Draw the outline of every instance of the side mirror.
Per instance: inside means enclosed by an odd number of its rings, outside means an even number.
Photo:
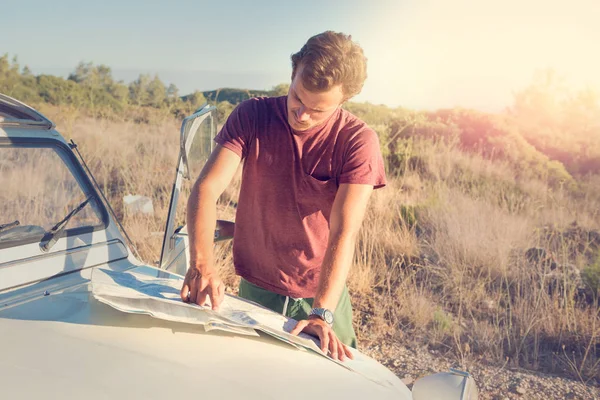
[[[233,238],[234,234],[235,227],[235,223],[230,221],[221,220],[217,220],[214,239],[215,242],[221,241]]]
[[[201,160],[199,164],[203,165],[210,155],[213,149],[213,137],[216,130],[216,120],[213,114],[216,107],[205,104],[193,114],[185,118],[182,123],[180,135],[180,155],[183,166],[182,173],[184,178],[191,179],[190,172],[190,164],[189,162],[191,149],[194,148],[193,157]]]
[[[412,396],[414,400],[478,400],[478,390],[472,377],[469,373],[451,368],[449,372],[444,372],[426,376],[417,380],[414,384],[412,390]]]

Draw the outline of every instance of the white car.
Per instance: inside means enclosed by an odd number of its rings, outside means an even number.
[[[292,336],[287,333],[295,321],[228,294],[219,312],[181,302],[179,290],[187,265],[187,239],[185,227],[175,228],[176,206],[182,179],[189,177],[190,161],[202,164],[210,152],[215,131],[214,108],[206,106],[184,120],[181,131],[180,154],[159,269],[145,265],[133,255],[125,235],[72,142],[68,143],[57,131],[53,123],[33,109],[5,95],[0,96],[0,394],[5,399],[79,399],[120,398],[301,399],[474,399],[478,395],[469,374],[456,371],[429,376],[415,382],[412,392],[387,368],[357,351],[353,361],[336,362],[320,352],[317,339],[304,335]],[[231,236],[233,223],[219,222],[215,240]]]

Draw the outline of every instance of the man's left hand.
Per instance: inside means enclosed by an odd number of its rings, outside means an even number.
[[[346,357],[353,359],[353,356],[348,347],[339,340],[331,327],[324,321],[318,317],[310,317],[306,320],[300,320],[295,327],[290,333],[293,335],[297,335],[302,332],[318,337],[320,340],[321,346],[321,350],[332,358],[344,361]]]

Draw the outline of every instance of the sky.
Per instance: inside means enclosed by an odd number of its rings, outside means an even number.
[[[66,77],[81,61],[110,66],[115,79],[128,83],[143,73],[157,74],[165,83],[174,83],[182,93],[226,87],[253,89],[270,89],[277,84],[289,82],[291,71],[290,55],[299,50],[309,37],[327,29],[347,33],[362,46],[368,59],[368,77],[362,92],[353,100],[419,109],[464,107],[498,112],[512,103],[514,93],[531,84],[535,71],[551,68],[574,88],[600,88],[600,0],[372,0],[268,1],[264,0],[178,1],[104,0],[100,2],[61,0],[0,0],[0,54],[16,55],[21,65],[26,65],[36,74],[47,73]]]

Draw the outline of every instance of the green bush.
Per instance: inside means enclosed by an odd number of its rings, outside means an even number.
[[[598,294],[600,291],[600,250],[595,258],[594,262],[584,268],[581,275],[582,279],[585,284],[593,293]]]
[[[453,322],[451,316],[442,310],[440,308],[434,312],[433,317],[433,326],[436,331],[440,333],[444,333],[445,334],[450,332],[453,326]]]
[[[402,221],[408,228],[415,228],[418,222],[418,217],[419,207],[410,205],[401,205],[400,210],[400,214]]]

